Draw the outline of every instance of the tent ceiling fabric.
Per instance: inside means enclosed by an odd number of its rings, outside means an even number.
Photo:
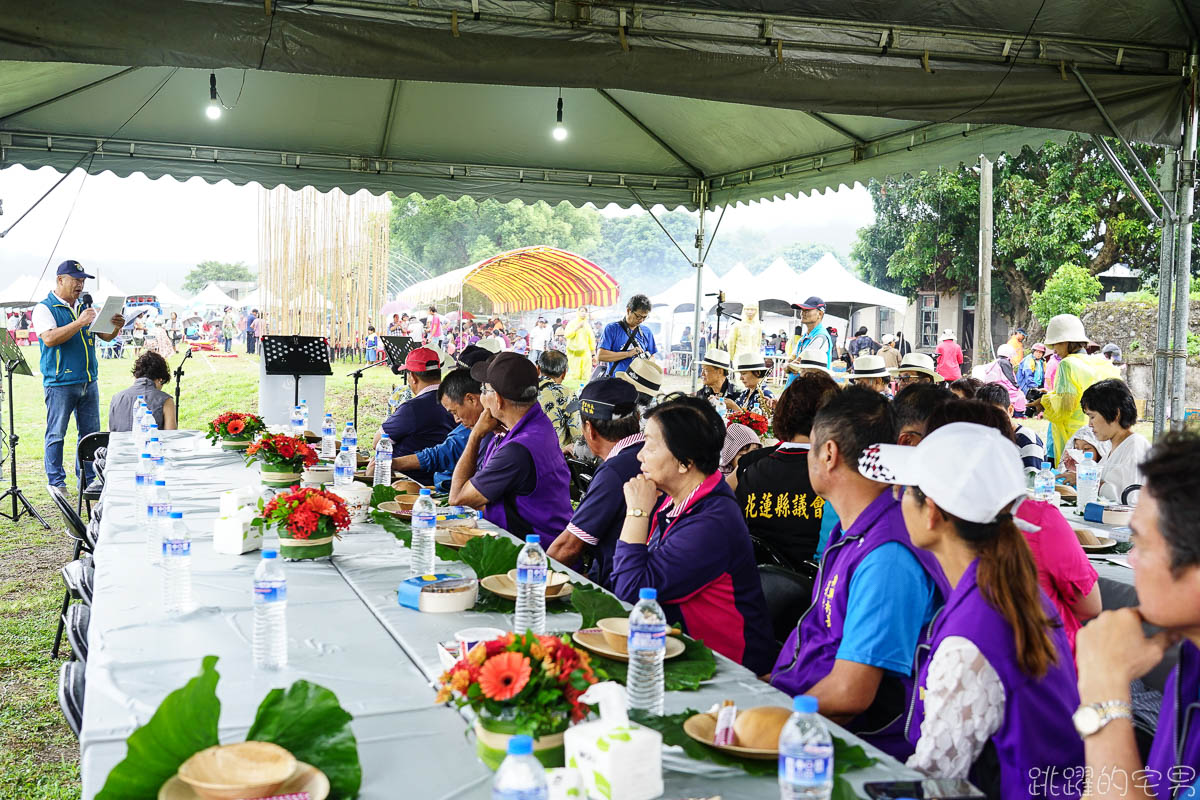
[[[616,303],[619,295],[619,285],[608,273],[589,260],[564,250],[543,246],[533,246],[508,251],[409,287],[397,299],[416,305],[430,303],[460,294],[464,285],[475,288],[489,298],[497,312],[511,312],[584,306],[608,306]]]

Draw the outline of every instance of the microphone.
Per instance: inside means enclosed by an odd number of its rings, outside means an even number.
[[[91,294],[87,292],[83,292],[80,296],[80,304],[81,310],[87,309],[93,307],[93,298]]]

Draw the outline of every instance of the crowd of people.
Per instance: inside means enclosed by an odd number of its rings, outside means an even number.
[[[501,322],[474,341],[452,343],[448,326],[427,328],[404,362],[410,397],[389,415],[377,436],[392,439],[393,470],[448,491],[449,503],[477,508],[484,518],[518,536],[537,535],[550,555],[632,603],[644,587],[655,587],[669,622],[789,694],[815,695],[822,713],[928,776],[970,779],[991,797],[1192,797],[1200,787],[1200,649],[1200,436],[1170,434],[1153,447],[1132,429],[1137,413],[1130,391],[1104,354],[1090,354],[1083,324],[1069,314],[1051,319],[1043,348],[1008,342],[989,380],[949,375],[928,354],[893,350],[858,331],[854,371],[846,389],[833,380],[834,337],[825,326],[819,297],[800,303],[804,326],[788,356],[788,380],[777,396],[766,386],[763,354],[707,348],[696,393],[665,393],[644,296],[634,296],[621,319],[595,333],[585,310],[563,327],[563,351],[549,322],[533,350],[514,347]],[[1044,442],[1025,424],[1009,385],[1035,369],[1049,351],[1058,361],[1043,366],[1041,394],[1024,393],[1025,406],[1050,418],[1063,480],[1070,482],[1085,449],[1100,463],[1102,497],[1127,501],[1137,489],[1131,564],[1140,606],[1103,613],[1097,573],[1059,509],[1029,494],[1030,473],[1041,468]],[[62,481],[62,433],[72,412],[84,434],[95,397],[93,312],[75,306],[86,274],[77,262],[65,262],[53,293],[39,307],[48,413],[46,470],[53,491]],[[149,351],[136,360],[134,385],[112,398],[110,420],[128,419],[133,397],[143,394],[161,427],[174,425],[165,360]],[[1132,685],[1178,643],[1178,660],[1147,741],[1135,735]],[[762,564],[784,568],[806,599],[783,602],[764,591]],[[573,503],[573,466],[590,456],[596,465],[586,492]],[[756,417],[770,420],[771,436],[753,428]],[[588,371],[577,391],[567,383]]]

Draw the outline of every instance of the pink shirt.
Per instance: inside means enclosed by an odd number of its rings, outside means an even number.
[[[962,377],[961,366],[963,359],[962,351],[958,344],[952,340],[948,339],[940,342],[936,350],[939,355],[936,372],[948,381],[956,380]]]
[[[264,324],[262,317],[257,317],[252,324],[253,331],[255,334],[256,338],[261,338],[263,334]]]
[[[1017,517],[1040,527],[1040,532],[1024,533],[1037,565],[1039,585],[1055,606],[1062,620],[1067,638],[1074,653],[1076,633],[1082,625],[1069,606],[1088,594],[1096,584],[1098,577],[1096,570],[1088,560],[1073,529],[1057,508],[1046,502],[1024,500],[1018,510]]]

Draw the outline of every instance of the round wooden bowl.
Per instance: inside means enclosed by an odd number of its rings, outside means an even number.
[[[621,653],[627,653],[629,630],[629,619],[624,617],[615,617],[599,619],[596,624],[603,633],[606,644],[611,648]]]
[[[179,778],[189,785],[197,795],[208,800],[237,800],[270,796],[292,775],[296,767],[296,760],[289,751],[277,745],[265,742],[248,741],[240,743],[211,747],[196,753],[181,765],[178,772]]]
[[[474,539],[483,536],[495,535],[495,532],[475,527],[463,526],[450,526],[444,529],[447,530],[453,543],[459,545],[465,545]]]
[[[421,489],[425,487],[415,481],[404,479],[394,481],[391,486],[402,494],[419,495]]]

